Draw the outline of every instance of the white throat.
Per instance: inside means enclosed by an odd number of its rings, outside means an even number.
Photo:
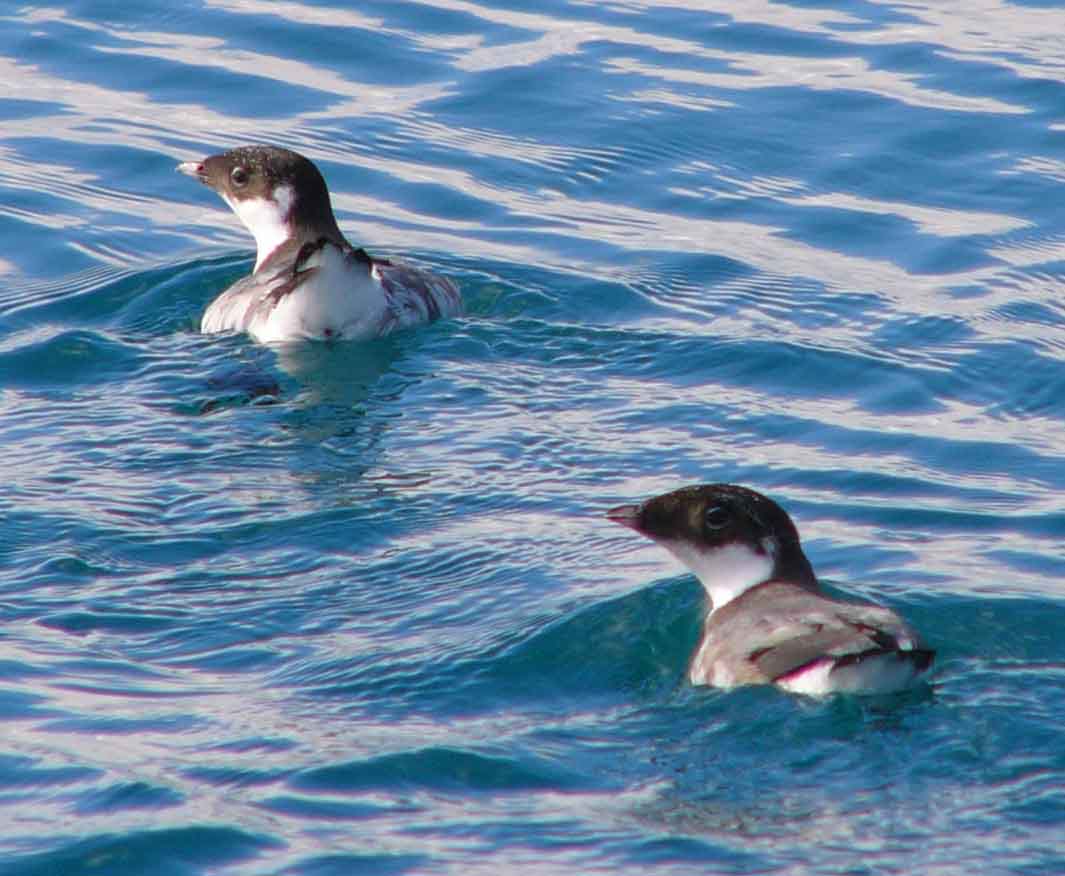
[[[775,544],[768,538],[764,553],[758,553],[745,544],[731,544],[714,549],[700,550],[686,542],[662,540],[661,544],[699,578],[712,603],[712,611],[716,611],[749,589],[769,579],[773,573]]]
[[[223,195],[224,199],[254,236],[257,248],[257,257],[254,270],[257,271],[270,254],[291,235],[287,218],[292,205],[293,193],[291,186],[281,185],[274,190],[274,199],[254,198],[239,200]]]

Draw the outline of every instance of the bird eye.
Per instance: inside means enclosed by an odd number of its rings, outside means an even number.
[[[247,170],[241,166],[236,166],[231,172],[231,180],[235,186],[242,187],[247,184],[249,177]]]
[[[722,505],[713,505],[706,509],[704,516],[704,524],[706,529],[714,531],[722,529],[728,525],[731,519],[731,515],[727,507]]]

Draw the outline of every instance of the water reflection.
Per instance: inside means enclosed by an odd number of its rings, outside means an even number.
[[[375,390],[381,378],[392,370],[413,340],[409,335],[398,337],[391,336],[368,342],[350,342],[330,343],[312,342],[283,344],[276,348],[278,364],[288,376],[299,383],[301,405],[328,405],[353,408],[364,403]]]

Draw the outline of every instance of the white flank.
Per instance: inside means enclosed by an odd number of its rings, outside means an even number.
[[[275,188],[273,200],[262,198],[251,198],[240,200],[223,195],[227,203],[255,238],[257,247],[257,258],[254,270],[257,271],[273,250],[287,239],[290,233],[286,220],[292,203],[293,192],[290,186],[282,185]]]
[[[683,541],[661,540],[661,544],[699,578],[712,603],[712,612],[717,610],[750,588],[769,579],[773,572],[774,559],[770,552],[759,554],[746,545],[735,543],[714,549],[700,550]]]
[[[831,657],[827,657],[813,664],[805,670],[777,683],[779,687],[791,692],[815,696],[821,696],[833,693],[872,694],[889,693],[905,689],[913,684],[921,674],[911,660],[894,653],[889,653],[866,658],[860,662],[837,667]]]

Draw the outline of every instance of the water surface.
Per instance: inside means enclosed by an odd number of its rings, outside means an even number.
[[[1044,4],[561,2],[316,3],[210,0],[200,3],[10,5],[0,16],[0,320],[0,717],[0,874],[693,873],[1050,873],[1065,870],[1065,650],[1063,272],[1065,253],[1062,11]],[[906,615],[940,653],[932,688],[889,700],[806,700],[763,689],[693,690],[684,677],[703,608],[699,585],[652,546],[602,519],[604,509],[691,482],[740,481],[775,496],[795,517],[814,565],[836,592],[879,600]],[[240,143],[267,140],[307,153],[328,178],[341,226],[357,244],[455,277],[468,301],[467,316],[372,343],[263,348],[240,336],[199,336],[205,305],[253,265],[252,240],[224,204],[173,166]]]

